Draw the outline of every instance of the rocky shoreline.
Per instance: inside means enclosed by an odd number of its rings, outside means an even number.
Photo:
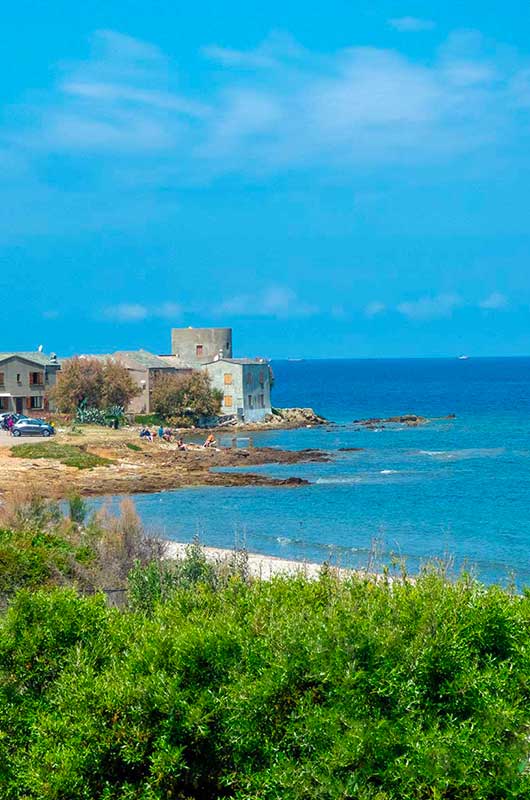
[[[370,429],[379,428],[383,428],[387,425],[399,425],[407,427],[417,427],[428,424],[434,421],[445,420],[451,420],[456,418],[456,414],[449,414],[442,417],[430,418],[415,414],[405,414],[384,418],[377,417],[365,419],[359,419],[353,420],[353,424],[359,426],[358,429],[365,428]]]
[[[321,450],[292,451],[266,447],[258,448],[205,448],[190,443],[187,450],[181,451],[175,444],[162,441],[140,442],[136,432],[91,429],[81,435],[57,434],[54,443],[76,446],[82,451],[106,460],[106,464],[88,469],[80,469],[63,463],[57,458],[20,458],[8,447],[0,448],[0,495],[13,494],[22,489],[50,498],[63,498],[74,492],[84,496],[149,493],[165,490],[198,486],[290,486],[295,487],[307,484],[305,480],[297,477],[275,478],[259,473],[254,473],[248,468],[270,464],[294,464],[329,461],[329,456]],[[218,468],[233,468],[244,467],[245,471],[223,471]]]
[[[216,425],[215,429],[220,430],[233,429],[249,431],[253,430],[257,431],[279,429],[291,429],[320,426],[324,426],[332,424],[329,420],[319,415],[311,408],[295,407],[297,408],[274,408],[272,414],[268,414],[262,421],[253,423],[249,422],[238,422],[236,417],[231,417],[223,423]]]

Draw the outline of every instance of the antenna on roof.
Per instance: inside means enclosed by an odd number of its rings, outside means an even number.
[[[43,349],[43,345],[41,343],[38,347],[38,352],[41,353],[42,353]]]

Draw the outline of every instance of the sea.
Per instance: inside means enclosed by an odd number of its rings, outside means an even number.
[[[309,406],[334,423],[328,426],[252,434],[254,444],[289,449],[320,448],[329,453],[330,462],[258,468],[276,477],[300,476],[311,483],[300,487],[194,488],[135,496],[137,511],[151,533],[180,541],[190,541],[198,535],[202,544],[225,548],[244,547],[253,552],[303,561],[328,562],[347,568],[404,569],[411,574],[432,563],[455,574],[465,570],[486,583],[497,582],[518,587],[530,586],[530,358],[310,360],[272,362],[275,378],[273,404],[280,407]],[[353,422],[358,419],[406,414],[420,414],[433,421],[417,428],[388,425],[366,429]],[[246,445],[241,432],[239,445]]]

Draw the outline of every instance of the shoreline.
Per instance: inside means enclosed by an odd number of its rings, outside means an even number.
[[[267,580],[279,575],[292,576],[301,575],[312,580],[318,578],[326,562],[322,563],[302,561],[240,550],[212,547],[198,543],[207,560],[220,565],[228,563],[239,553],[244,552],[246,556],[249,572],[252,577]],[[186,557],[186,550],[192,543],[181,542],[163,537],[161,541],[165,549],[165,558],[171,560],[180,560]],[[347,577],[353,575],[363,575],[368,577],[369,574],[364,571],[337,567],[329,565],[331,571],[339,577]],[[384,576],[372,574],[372,578],[380,579]]]
[[[140,441],[137,431],[129,429],[114,431],[102,428],[88,427],[76,432],[59,432],[55,437],[44,442],[8,440],[0,448],[0,497],[16,493],[22,486],[25,491],[52,499],[63,499],[73,492],[82,496],[132,495],[199,486],[237,487],[241,486],[296,487],[309,485],[309,481],[295,476],[275,478],[262,473],[252,471],[252,467],[330,462],[331,454],[319,449],[287,450],[272,447],[224,448],[205,448],[191,442],[183,452],[175,444],[157,440],[152,442]],[[76,456],[95,457],[95,465],[90,468],[79,468],[71,463],[72,451]],[[17,455],[16,447],[24,445],[24,455]]]

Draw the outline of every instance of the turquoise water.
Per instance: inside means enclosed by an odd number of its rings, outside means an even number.
[[[151,531],[180,540],[189,540],[198,532],[203,543],[226,548],[242,542],[252,551],[303,560],[322,561],[329,559],[346,566],[380,565],[394,555],[405,559],[411,571],[430,558],[452,559],[456,568],[466,565],[485,581],[505,581],[514,576],[519,586],[530,582],[530,359],[356,360],[273,362],[276,381],[274,404],[281,406],[309,405],[338,424],[330,427],[255,434],[255,444],[291,448],[319,447],[331,452],[331,463],[266,468],[267,475],[298,475],[311,480],[311,486],[296,488],[193,489],[136,496],[137,509]],[[357,430],[353,419],[411,412],[433,417],[456,413],[456,420],[440,420],[420,429]],[[363,447],[363,452],[339,452],[342,447]]]

